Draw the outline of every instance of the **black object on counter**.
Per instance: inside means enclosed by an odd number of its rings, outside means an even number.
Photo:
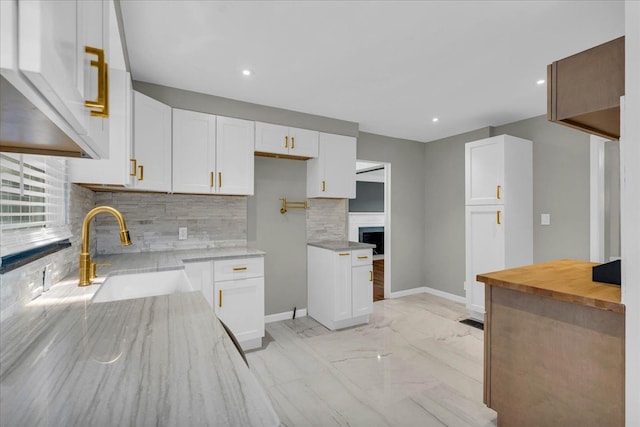
[[[621,284],[621,260],[617,260],[592,267],[592,280],[594,281],[607,283],[614,284],[620,286]]]

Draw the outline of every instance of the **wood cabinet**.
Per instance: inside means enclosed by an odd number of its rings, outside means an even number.
[[[610,139],[620,139],[620,97],[624,95],[625,79],[624,73],[625,63],[625,41],[624,36],[550,64],[547,70],[548,105],[547,112],[548,120]]]
[[[27,138],[26,142],[9,133],[3,133],[3,147],[13,147],[16,151],[40,154],[56,154],[70,156],[87,155],[94,158],[101,158],[108,155],[109,143],[108,102],[109,82],[108,62],[109,50],[109,9],[114,6],[110,0],[56,2],[40,0],[36,1],[2,2],[2,75],[20,95],[7,99],[8,104],[3,104],[3,112],[13,120],[2,125],[11,129],[21,129],[22,138]],[[53,123],[62,130],[63,134],[55,137],[49,135],[48,123]],[[6,114],[10,111],[16,113],[20,110],[20,115]],[[86,101],[101,105],[86,105]],[[8,86],[3,92],[3,98],[7,94]],[[54,134],[60,131],[52,130]]]
[[[133,91],[133,144],[131,164],[131,173],[135,175],[133,187],[139,190],[171,192],[172,168],[172,158],[171,154],[172,138],[171,131],[172,125],[171,120],[172,112],[170,107],[141,93]]]
[[[507,135],[502,135],[482,140],[465,144],[465,278],[466,304],[472,318],[483,321],[485,309],[484,285],[475,279],[478,274],[531,264],[533,260],[533,225],[532,142]]]
[[[243,349],[247,350],[261,347],[264,334],[264,257],[251,257],[249,258],[237,258],[211,261],[185,262],[186,273],[194,289],[201,290],[205,298],[214,310],[217,317],[225,323],[233,333]]]
[[[254,190],[254,162],[253,151],[254,131],[253,122],[237,119],[178,109],[173,109],[173,191],[179,193],[252,195]]]
[[[372,249],[337,251],[307,245],[308,265],[308,275],[307,279],[308,293],[308,314],[329,329],[334,330],[368,322],[373,308],[373,284]]]
[[[256,155],[272,156],[294,158],[305,159],[318,157],[318,148],[319,132],[310,130],[289,127],[259,122],[256,122],[256,128],[255,151]]]
[[[319,158],[307,160],[307,198],[355,198],[356,194],[356,138],[347,136],[323,133],[319,135]]]

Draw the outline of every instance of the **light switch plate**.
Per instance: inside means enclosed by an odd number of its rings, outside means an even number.
[[[550,225],[550,214],[541,214],[541,225]]]
[[[188,236],[188,234],[187,227],[179,227],[179,237],[178,235],[179,240],[187,240]]]

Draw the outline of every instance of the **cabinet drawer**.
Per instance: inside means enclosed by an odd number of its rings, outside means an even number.
[[[241,258],[217,261],[215,261],[215,270],[214,279],[216,282],[264,276],[264,261],[263,257],[254,257],[250,258]]]
[[[351,252],[352,266],[356,266],[371,265],[372,263],[372,249],[362,249],[358,250],[354,250]]]

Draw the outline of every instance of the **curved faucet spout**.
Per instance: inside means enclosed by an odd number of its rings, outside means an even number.
[[[82,245],[79,262],[79,286],[87,286],[91,284],[91,267],[92,263],[89,250],[89,227],[91,219],[98,214],[104,212],[112,214],[118,221],[120,229],[120,238],[122,246],[128,246],[132,244],[130,238],[129,232],[127,228],[126,223],[121,213],[112,207],[106,206],[100,206],[94,208],[87,213],[84,219],[82,227]]]

